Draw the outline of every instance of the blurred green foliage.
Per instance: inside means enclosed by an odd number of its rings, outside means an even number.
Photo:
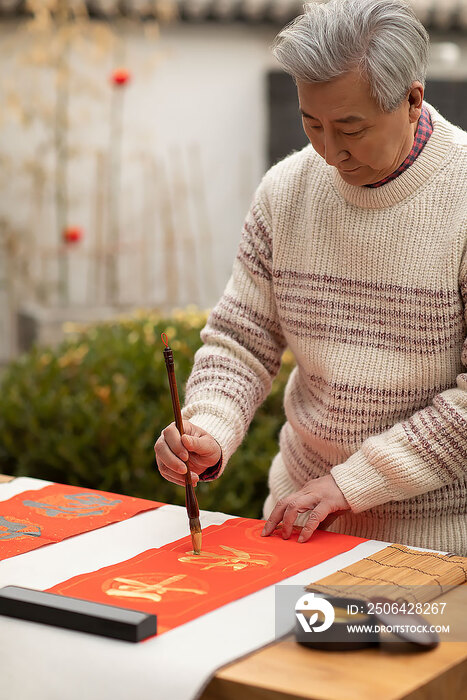
[[[68,338],[56,349],[35,348],[9,365],[2,378],[0,398],[0,472],[17,476],[24,475],[179,504],[184,504],[184,489],[163,480],[155,466],[153,445],[163,428],[174,420],[160,334],[166,332],[175,357],[177,380],[182,404],[185,384],[192,365],[194,353],[200,344],[199,334],[207,315],[191,308],[164,319],[146,311],[108,323],[84,327],[67,324]],[[261,517],[263,502],[267,494],[267,472],[278,447],[278,434],[283,421],[283,390],[293,364],[291,357],[286,351],[280,371],[269,396],[257,412],[246,439],[231,459],[223,476],[216,481],[198,485],[197,492],[200,508],[225,512],[246,517]]]

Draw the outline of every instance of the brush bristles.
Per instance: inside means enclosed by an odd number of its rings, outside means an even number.
[[[190,518],[190,530],[192,542],[193,550],[194,554],[201,554],[202,538],[202,533],[199,518]]]

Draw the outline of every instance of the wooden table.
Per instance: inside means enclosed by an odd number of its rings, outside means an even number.
[[[402,653],[394,644],[386,649],[376,648],[345,652],[326,652],[304,648],[290,638],[267,647],[219,670],[201,696],[202,700],[377,700],[467,700],[467,642],[443,642],[436,649],[426,652],[419,652],[405,649]],[[0,475],[0,483],[10,481],[12,477]],[[449,603],[450,593],[442,598]]]
[[[465,700],[467,696],[467,643],[445,642],[435,649],[427,652],[412,652],[383,651],[377,648],[345,652],[330,652],[308,649],[300,646],[292,638],[270,646],[220,670],[202,695],[202,700],[359,700]]]

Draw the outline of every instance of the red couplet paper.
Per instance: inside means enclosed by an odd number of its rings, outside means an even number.
[[[0,560],[5,559],[72,536],[100,528],[109,524],[127,519],[140,512],[158,508],[162,503],[106,492],[58,484],[52,484],[41,489],[26,491],[0,503]]]
[[[129,560],[103,568],[95,572],[79,575],[49,589],[53,593],[158,614],[158,634],[165,632],[226,604],[277,582],[350,549],[367,540],[360,538],[317,530],[308,542],[297,543],[298,529],[285,541],[278,530],[266,539],[260,536],[265,521],[238,518],[229,520],[221,526],[210,526],[203,531],[202,553],[196,556],[191,549],[191,538],[187,537],[160,548],[149,550]]]

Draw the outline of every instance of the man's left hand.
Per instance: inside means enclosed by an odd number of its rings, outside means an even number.
[[[331,475],[310,480],[298,491],[278,501],[265,524],[261,536],[269,536],[282,520],[282,537],[287,540],[291,535],[294,523],[298,515],[311,511],[298,539],[299,543],[307,541],[318,527],[328,516],[350,510],[350,506]]]

